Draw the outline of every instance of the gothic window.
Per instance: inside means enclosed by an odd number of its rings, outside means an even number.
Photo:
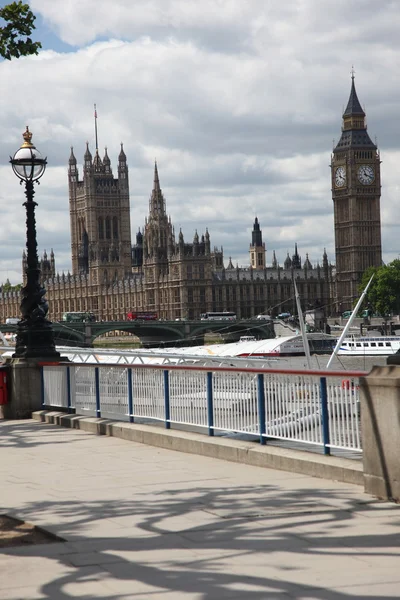
[[[188,265],[187,268],[187,279],[190,280],[192,279],[192,265]]]
[[[188,298],[187,296],[188,303],[193,303],[193,289],[188,289]]]
[[[199,265],[199,275],[200,279],[204,279],[205,274],[204,273],[204,265]]]
[[[258,266],[263,266],[263,255],[262,253],[258,253]]]
[[[118,234],[118,220],[116,216],[114,216],[113,219],[113,237],[114,239],[118,239],[119,235]]]
[[[104,222],[102,217],[99,217],[98,222],[98,231],[99,239],[104,239]]]
[[[111,239],[111,221],[110,217],[106,217],[105,222],[105,235],[106,239]]]

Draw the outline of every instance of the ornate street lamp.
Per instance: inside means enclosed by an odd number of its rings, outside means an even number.
[[[37,203],[33,200],[34,192],[34,182],[38,182],[44,173],[47,162],[31,142],[32,134],[27,127],[23,135],[24,141],[21,147],[10,160],[14,172],[20,180],[20,184],[25,183],[25,193],[27,200],[23,205],[26,209],[26,218],[27,238],[26,245],[27,251],[26,286],[22,288],[21,294],[22,298],[20,305],[22,317],[17,326],[16,350],[12,357],[16,358],[34,358],[59,359],[60,355],[55,348],[52,324],[46,317],[48,310],[48,305],[45,299],[45,290],[40,283],[40,271],[37,250],[35,210]]]

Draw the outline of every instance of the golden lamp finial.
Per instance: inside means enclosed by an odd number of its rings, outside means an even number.
[[[24,139],[24,143],[22,144],[21,148],[30,148],[34,147],[32,143],[31,144],[32,134],[29,130],[29,128],[30,127],[26,126],[26,130],[22,135]]]

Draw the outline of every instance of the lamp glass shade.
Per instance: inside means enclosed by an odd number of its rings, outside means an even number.
[[[29,180],[34,181],[39,179],[43,174],[45,170],[47,161],[43,159],[40,152],[34,147],[21,147],[15,154],[11,162],[15,174],[21,179],[27,181]]]

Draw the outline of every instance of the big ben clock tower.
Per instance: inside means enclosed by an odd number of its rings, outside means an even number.
[[[334,206],[335,247],[336,255],[336,298],[338,310],[350,310],[359,295],[358,286],[364,271],[371,266],[379,267],[382,263],[380,209],[381,184],[379,151],[368,135],[365,119],[365,113],[360,104],[355,88],[353,71],[349,101],[343,115],[343,122],[341,138],[333,151],[331,159],[332,195]]]

